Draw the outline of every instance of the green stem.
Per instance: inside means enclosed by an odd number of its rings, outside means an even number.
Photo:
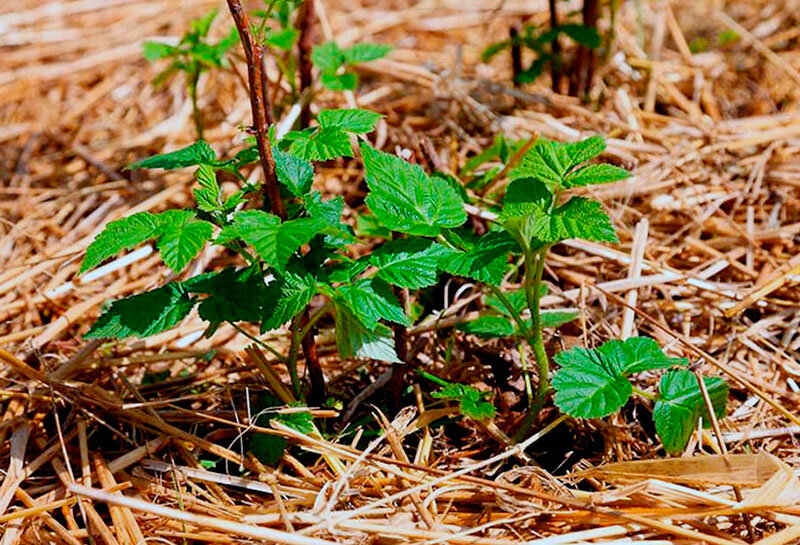
[[[189,92],[193,110],[192,112],[195,128],[199,139],[203,140],[203,126],[201,114],[198,105],[197,87],[199,82],[200,72],[199,70],[194,70],[189,81]]]
[[[632,386],[632,391],[642,397],[655,402],[658,401],[658,396],[643,390],[635,386]]]
[[[519,441],[527,435],[535,420],[536,416],[543,405],[550,385],[549,378],[549,361],[544,344],[540,309],[541,287],[546,252],[550,246],[545,246],[535,251],[526,246],[524,249],[525,267],[524,287],[527,304],[531,315],[530,335],[526,338],[533,351],[537,368],[538,382],[535,394],[529,397],[528,411],[522,424],[515,435],[515,440]]]
[[[291,326],[292,330],[291,345],[289,357],[286,361],[286,364],[290,375],[295,397],[300,400],[301,394],[301,388],[297,368],[297,364],[300,342],[302,338],[299,334],[298,325],[298,321],[294,319]]]

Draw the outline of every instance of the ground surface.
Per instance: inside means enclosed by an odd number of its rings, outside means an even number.
[[[578,307],[583,319],[560,330],[551,346],[595,345],[632,329],[654,337],[672,354],[688,357],[708,374],[725,376],[733,389],[720,437],[709,431],[692,439],[682,459],[663,461],[646,402],[630,403],[619,417],[547,427],[558,415],[546,409],[536,427],[545,433],[529,450],[540,466],[506,444],[498,430],[511,430],[520,416],[514,394],[499,396],[497,428],[435,418],[420,390],[377,442],[377,407],[394,417],[381,392],[357,410],[347,434],[337,437],[335,411],[317,411],[326,438],[283,432],[293,447],[275,470],[245,455],[250,401],[265,389],[246,351],[251,340],[224,326],[210,339],[199,338],[203,325],[193,316],[175,330],[142,341],[104,345],[81,339],[105,301],[163,284],[169,273],[156,256],[140,249],[129,262],[96,279],[76,277],[82,253],[104,223],[135,211],[158,211],[188,203],[192,181],[189,172],[134,174],[122,168],[133,160],[183,146],[193,139],[190,104],[180,81],[157,91],[149,83],[158,70],[141,59],[141,40],[181,34],[190,20],[218,4],[203,0],[77,0],[69,2],[11,1],[0,6],[0,346],[11,354],[0,371],[0,525],[4,545],[22,542],[119,543],[271,541],[284,542],[512,544],[563,534],[556,543],[686,542],[735,543],[757,539],[776,545],[800,540],[799,421],[798,259],[800,164],[800,3],[792,1],[623,2],[618,14],[616,39],[587,102],[550,92],[548,74],[519,90],[511,88],[508,55],[481,64],[480,53],[488,43],[505,39],[511,24],[547,22],[547,1],[324,1],[318,41],[331,34],[343,45],[366,40],[396,45],[389,58],[364,67],[356,102],[387,116],[372,141],[387,151],[408,149],[413,160],[430,169],[458,172],[467,158],[488,146],[496,133],[524,139],[535,133],[564,142],[599,132],[609,135],[607,158],[632,170],[633,178],[592,192],[606,204],[622,241],[615,247],[570,241],[554,248],[546,268],[547,307]],[[418,363],[452,379],[492,388],[490,358],[518,361],[515,348],[456,334],[453,360],[444,366],[446,332],[414,328]],[[221,153],[240,146],[251,111],[238,77],[219,72],[200,83],[210,142]],[[377,364],[338,360],[323,323],[320,352],[332,393],[345,405],[386,370]],[[340,161],[320,168],[315,185],[328,194],[341,193],[355,209],[363,203],[359,165]],[[76,504],[65,487],[76,480],[113,494],[122,489],[140,503],[108,509],[105,497]],[[474,310],[472,293],[454,280],[437,292],[450,319]],[[193,267],[194,272],[215,268],[229,258],[208,252]],[[323,94],[319,106],[343,105],[342,95]],[[230,23],[223,7],[214,33],[224,34]],[[624,297],[642,313],[636,315],[615,297]],[[657,381],[653,374],[640,379],[645,390]],[[579,7],[576,2],[562,2],[563,14]],[[723,460],[720,438],[733,457]]]

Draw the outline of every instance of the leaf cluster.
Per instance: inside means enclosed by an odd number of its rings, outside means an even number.
[[[671,358],[665,355],[653,338],[635,337],[624,341],[612,340],[595,349],[577,348],[558,353],[554,358],[560,367],[553,379],[553,386],[556,392],[555,403],[565,413],[578,418],[600,418],[615,413],[627,403],[634,390],[629,377],[644,371],[668,369],[661,379],[653,413],[656,431],[668,453],[679,453],[685,447],[700,417],[706,427],[710,427],[710,421],[696,375],[684,368],[689,362],[682,358]],[[717,417],[724,415],[728,386],[722,378],[703,378]]]
[[[356,89],[358,82],[358,76],[347,69],[356,65],[385,57],[393,48],[384,44],[358,43],[346,48],[341,47],[332,40],[323,44],[315,46],[312,50],[311,59],[320,72],[320,83],[327,89],[337,91]]]

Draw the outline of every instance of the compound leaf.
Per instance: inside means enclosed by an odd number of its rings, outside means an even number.
[[[322,73],[319,80],[324,88],[334,91],[338,91],[353,90],[357,88],[358,84],[358,76],[355,74],[340,74]]]
[[[431,394],[434,398],[454,400],[458,401],[460,409],[462,415],[477,420],[489,419],[496,417],[496,408],[489,402],[484,400],[484,393],[471,386],[457,383],[449,383],[440,390]]]
[[[198,311],[201,318],[215,324],[240,321],[257,322],[261,319],[261,309],[267,300],[266,289],[260,270],[256,266],[240,269],[231,267],[196,280],[192,279],[184,283],[188,292],[209,295],[198,305]]]
[[[206,212],[211,212],[221,210],[223,206],[220,199],[221,191],[216,176],[214,168],[208,165],[200,165],[195,172],[195,179],[200,187],[192,190],[199,209]]]
[[[516,253],[520,251],[519,245],[507,232],[495,231],[483,235],[473,247],[463,252],[453,251],[443,257],[439,265],[440,269],[452,274],[469,278],[494,285],[500,285],[507,266],[509,253]]]
[[[178,283],[170,283],[160,288],[115,301],[110,306],[98,319],[87,333],[84,338],[106,338],[149,337],[175,326],[190,312],[196,301],[189,297],[183,286]]]
[[[688,360],[684,358],[673,358],[666,356],[654,339],[647,337],[632,337],[624,341],[618,340],[611,340],[603,344],[600,350],[607,357],[619,362],[621,371],[626,376],[647,370],[663,369],[675,366],[688,364]]]

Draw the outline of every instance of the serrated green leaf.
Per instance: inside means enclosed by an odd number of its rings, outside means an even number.
[[[513,335],[515,331],[515,327],[509,318],[503,316],[489,315],[485,315],[468,322],[458,324],[457,329],[462,332],[484,338],[504,338]]]
[[[336,319],[335,337],[339,353],[342,358],[368,358],[391,363],[401,363],[394,349],[394,342],[389,328],[382,324],[378,324],[373,330],[366,328],[347,306],[342,304],[337,304],[335,313]]]
[[[412,165],[396,156],[381,152],[365,144],[361,148],[364,159],[366,181],[370,191],[366,199],[367,204],[372,213],[379,217],[381,222],[392,230],[420,236],[437,236],[444,228],[457,227],[463,224],[467,218],[463,203],[455,190],[444,180],[429,177],[418,165]]]
[[[313,182],[314,172],[312,164],[306,160],[297,156],[283,151],[274,146],[272,149],[276,172],[279,182],[289,189],[296,196],[301,197],[309,192]]]
[[[472,386],[455,383],[449,383],[440,390],[431,394],[435,398],[458,400],[461,413],[464,416],[478,420],[493,418],[496,416],[496,410],[490,402],[484,400],[484,394]]]
[[[116,255],[122,250],[126,250],[159,236],[162,224],[158,216],[148,212],[141,212],[108,223],[104,229],[87,248],[85,257],[79,272],[82,273],[97,266],[105,260]]]
[[[702,416],[705,427],[712,425],[695,374],[687,370],[668,371],[662,378],[659,387],[660,399],[654,406],[653,417],[657,433],[668,453],[676,454],[683,451],[699,420]],[[723,379],[716,377],[704,377],[704,382],[718,419],[724,416],[729,385]]]
[[[508,233],[496,231],[484,234],[472,248],[464,252],[453,251],[443,257],[439,265],[440,269],[454,275],[462,276],[494,285],[500,285],[507,265],[509,253],[520,253],[519,245]]]
[[[392,51],[392,46],[383,44],[365,43],[358,43],[343,50],[344,62],[351,65],[367,62],[385,57],[388,53]]]
[[[205,221],[193,220],[194,215],[191,211],[176,210],[164,212],[161,216],[162,227],[160,236],[157,242],[157,246],[163,260],[172,271],[177,274],[181,272],[191,260],[197,256],[207,241],[211,239],[213,230],[211,224]]]
[[[555,360],[561,367],[555,374],[551,383],[556,391],[555,403],[564,413],[581,418],[598,418],[607,416],[615,412],[625,405],[632,392],[632,385],[622,373],[619,362],[606,358],[599,350],[576,348],[556,354]]]
[[[130,170],[152,168],[175,169],[198,165],[211,164],[216,160],[216,155],[214,151],[207,142],[200,140],[186,147],[169,153],[153,156],[131,164],[126,168]]]
[[[604,242],[619,242],[608,216],[604,212],[601,203],[582,197],[573,197],[567,203],[556,209],[548,221],[543,221],[537,225],[536,237],[543,241],[552,242],[573,238]]]
[[[334,91],[338,91],[355,90],[358,85],[358,76],[355,74],[340,74],[322,73],[320,76],[320,82],[324,88]]]
[[[568,172],[572,169],[580,164],[597,157],[602,154],[606,147],[605,139],[603,135],[598,134],[580,141],[568,143],[553,143],[562,163],[564,167],[564,173]]]
[[[293,139],[288,149],[289,153],[303,159],[311,161],[323,161],[341,157],[352,157],[350,138],[346,132],[337,127],[322,127],[307,136],[304,134]]]
[[[384,281],[377,278],[359,280],[351,285],[347,285],[337,288],[335,297],[348,307],[351,313],[358,318],[367,329],[374,330],[381,319],[383,319],[407,326],[411,324],[410,320],[399,303],[388,284]]]
[[[201,165],[195,172],[194,176],[200,187],[193,190],[197,206],[201,210],[207,212],[217,211],[222,209],[222,204],[220,200],[221,192],[216,176],[214,168],[208,165]]]
[[[224,228],[219,238],[223,241],[239,238],[250,244],[264,261],[281,273],[284,270],[289,259],[301,246],[309,242],[325,225],[319,220],[311,218],[302,218],[281,223],[277,216],[260,210],[245,210],[234,214],[232,224]]]
[[[170,283],[160,288],[115,301],[111,305],[98,319],[84,337],[89,338],[120,338],[135,337],[142,338],[154,335],[175,326],[190,312],[196,301],[188,296],[184,288],[179,283]]]
[[[565,178],[576,166],[597,156],[605,150],[605,140],[600,134],[577,142],[564,144],[543,139],[539,139],[531,149],[524,155],[519,164],[509,172],[509,179],[528,178],[544,183],[551,192],[560,191]]]
[[[603,184],[622,180],[630,177],[630,173],[626,170],[612,165],[601,163],[584,166],[568,174],[564,181],[564,187],[568,188],[599,184]]]
[[[434,285],[438,278],[438,264],[444,255],[449,253],[443,246],[428,240],[417,238],[407,238],[389,242],[372,252],[369,259],[370,264],[378,269],[377,276],[393,285],[413,289],[417,289]]]
[[[262,275],[257,266],[240,269],[230,267],[201,279],[186,283],[188,292],[209,295],[198,305],[198,311],[201,318],[212,323],[233,322],[243,321],[250,322],[258,322],[261,318],[262,306],[271,301],[267,296],[267,292]]]
[[[357,134],[364,134],[373,131],[377,122],[382,117],[382,114],[362,109],[339,109],[335,110],[324,110],[318,113],[317,120],[321,128],[328,128],[326,127],[337,128],[349,132]]]
[[[278,421],[287,426],[301,433],[308,434],[313,433],[315,429],[313,423],[313,416],[307,409],[302,411],[282,413],[276,413],[273,419]]]
[[[344,64],[345,60],[343,51],[336,43],[331,41],[320,45],[314,46],[312,50],[311,57],[312,63],[323,73],[333,74]]]
[[[261,333],[279,328],[299,314],[304,310],[316,293],[316,283],[313,277],[305,271],[295,270],[288,270],[284,273],[276,276],[268,286],[266,298],[268,304],[264,305],[261,321]]]
[[[611,340],[603,344],[600,349],[605,356],[619,362],[619,367],[622,373],[627,376],[636,373],[648,370],[663,369],[675,366],[688,364],[688,360],[684,358],[672,358],[665,355],[656,341],[648,337],[632,337],[624,341],[618,340]]]

